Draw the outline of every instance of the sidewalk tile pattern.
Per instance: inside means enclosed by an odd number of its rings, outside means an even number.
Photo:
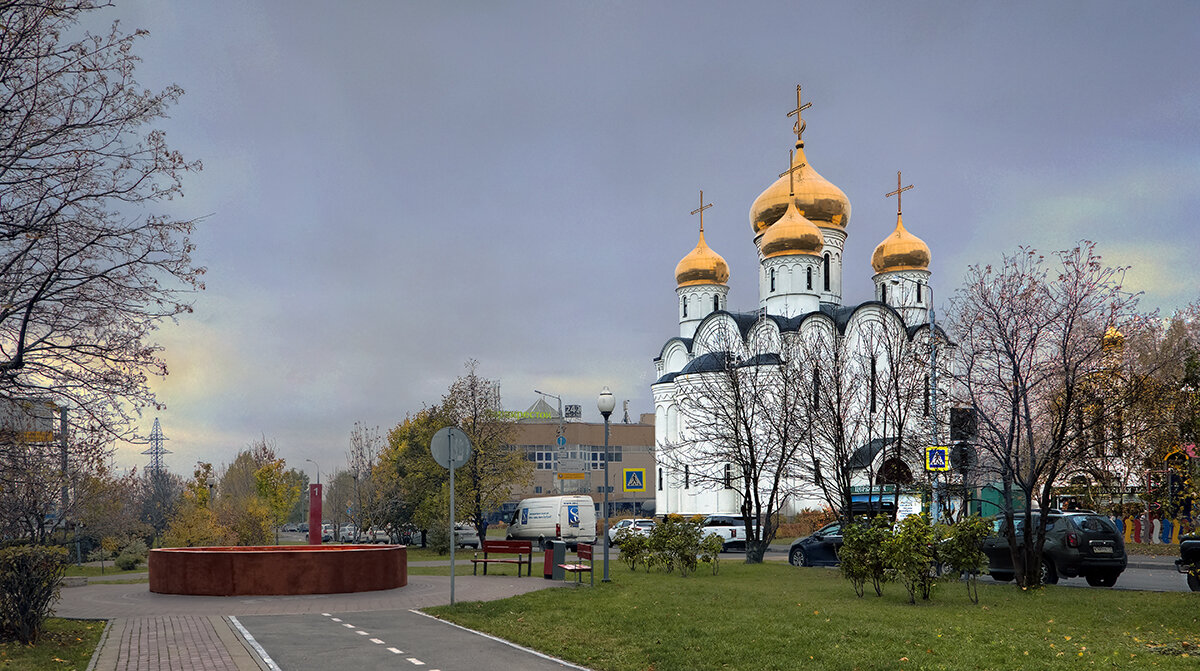
[[[115,671],[237,671],[237,666],[218,635],[211,620],[207,617],[194,615],[175,615],[159,617],[128,619],[119,644]]]

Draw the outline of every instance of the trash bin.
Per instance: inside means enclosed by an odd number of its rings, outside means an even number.
[[[544,567],[543,571],[545,579],[563,580],[565,576],[565,572],[559,565],[565,563],[566,547],[565,542],[555,540],[546,542],[546,549],[544,555]]]

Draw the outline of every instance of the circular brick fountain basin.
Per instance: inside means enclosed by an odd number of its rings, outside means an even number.
[[[286,546],[167,548],[151,550],[149,558],[149,588],[152,593],[221,596],[250,595],[292,595],[338,593],[392,589],[407,585],[407,547],[398,545],[296,545]]]

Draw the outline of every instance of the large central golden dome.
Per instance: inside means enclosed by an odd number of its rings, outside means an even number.
[[[902,222],[902,217],[898,213],[896,229],[876,247],[872,256],[872,266],[877,273],[902,270],[927,270],[931,260],[931,254],[928,246],[922,240],[905,229]]]
[[[718,254],[706,245],[702,227],[699,240],[695,248],[676,264],[675,275],[679,287],[694,285],[711,284],[725,285],[729,277],[729,270],[726,261]]]
[[[794,190],[788,174],[781,177],[759,195],[751,206],[750,219],[756,236],[761,234],[785,214],[789,199],[800,215],[818,226],[844,228],[850,217],[851,207],[847,196],[837,187],[824,178],[809,164],[805,155],[802,142],[799,142],[791,166],[804,165],[795,172]]]

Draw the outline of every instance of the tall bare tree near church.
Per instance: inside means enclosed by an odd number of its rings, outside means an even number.
[[[174,218],[153,209],[156,204],[182,195],[182,176],[201,167],[168,147],[164,133],[152,127],[184,93],[177,85],[158,91],[144,90],[133,77],[139,59],[133,50],[144,32],[122,33],[116,25],[96,35],[80,32],[78,23],[99,7],[91,1],[36,0],[0,3],[0,398],[41,398],[67,408],[76,432],[72,468],[80,468],[97,459],[112,439],[129,437],[134,412],[159,404],[147,385],[148,376],[168,373],[158,345],[151,340],[156,325],[190,311],[187,293],[200,288],[204,269],[193,263],[190,236],[196,221]]]
[[[1011,522],[1016,515],[1024,518],[1021,543],[1011,523],[1006,526],[1019,584],[1028,587],[1040,585],[1045,526],[1031,524],[1031,509],[1049,509],[1054,485],[1069,467],[1088,454],[1088,437],[1095,422],[1106,418],[1091,416],[1088,389],[1098,372],[1106,368],[1105,336],[1110,328],[1121,330],[1136,319],[1137,297],[1123,290],[1124,268],[1105,265],[1091,242],[1083,242],[1077,248],[1053,253],[1050,259],[1027,247],[1005,256],[1000,266],[972,266],[952,302],[952,324],[960,344],[960,368],[956,380],[965,400],[977,411],[981,463],[999,483],[1003,492],[1002,513]],[[1139,394],[1136,386],[1114,389],[1105,402],[1108,414],[1132,406]]]
[[[778,354],[747,352],[737,329],[729,324],[711,329],[695,346],[709,364],[704,371],[678,377],[680,425],[687,427],[678,438],[661,444],[656,457],[677,481],[683,481],[686,488],[738,490],[740,497],[748,563],[759,563],[774,534],[778,515],[794,492],[797,481],[797,458],[803,427],[795,394],[794,370]]]

